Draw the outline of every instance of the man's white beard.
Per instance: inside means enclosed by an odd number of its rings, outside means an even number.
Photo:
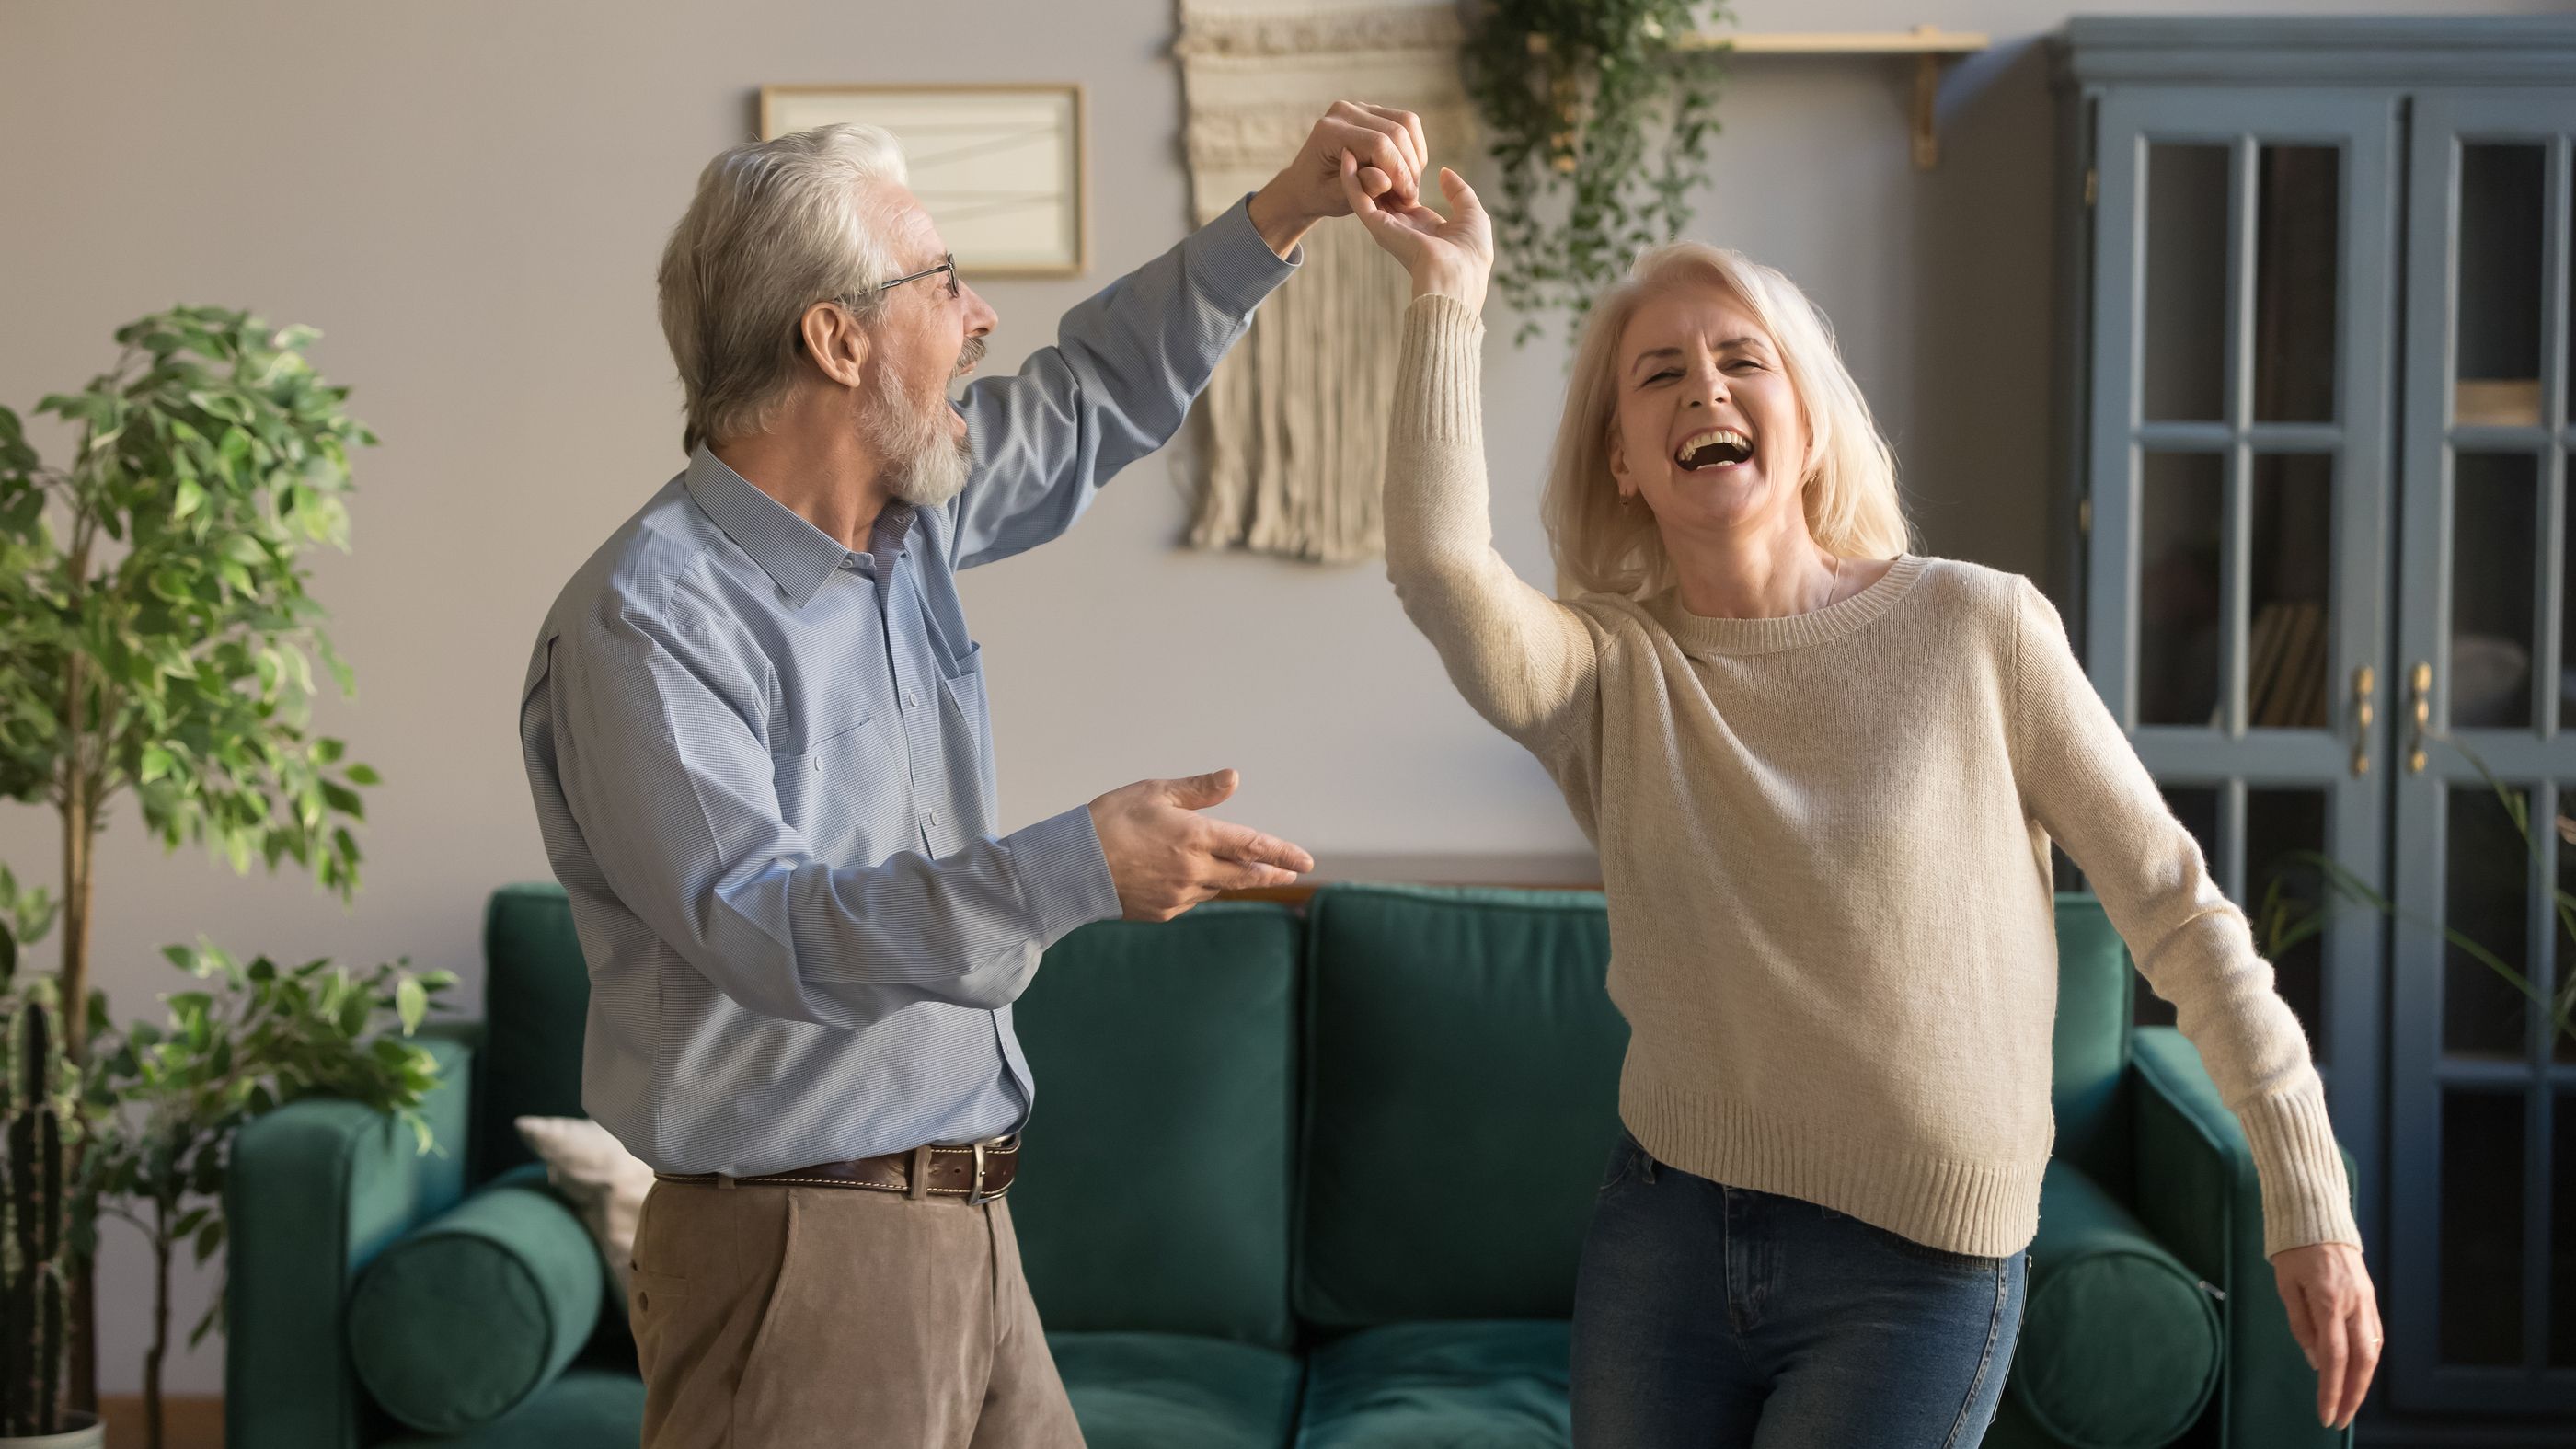
[[[875,393],[862,408],[859,423],[862,435],[884,463],[886,485],[892,497],[921,509],[938,508],[954,498],[965,487],[973,454],[969,438],[950,434],[953,410],[942,392],[923,405],[911,397],[891,369],[881,370]]]

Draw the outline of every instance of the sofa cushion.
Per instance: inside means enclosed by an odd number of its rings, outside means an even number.
[[[1331,1329],[1430,1319],[1562,1318],[1570,1314],[1576,1264],[1602,1161],[1617,1135],[1617,1080],[1627,1032],[1604,987],[1609,940],[1601,896],[1592,893],[1339,885],[1320,890],[1309,905],[1298,1308],[1304,1320]]]
[[[1287,1299],[1297,918],[1281,906],[1217,902],[1164,924],[1101,922],[1075,931],[1051,949],[1014,1011],[1016,1029],[1035,1078],[1036,1100],[1010,1201],[1032,1294],[1049,1329],[1194,1333],[1287,1349],[1293,1342]]]
[[[388,1247],[370,1264],[352,1292],[345,1319],[353,1371],[387,1414],[410,1427],[450,1435],[495,1422],[527,1402],[559,1374],[590,1338],[601,1310],[604,1278],[597,1248],[570,1209],[544,1189],[541,1170],[525,1169],[488,1187]]]
[[[1176,1333],[1050,1333],[1048,1342],[1090,1449],[1279,1449],[1288,1442],[1300,1378],[1299,1361],[1284,1352],[1251,1345]]]
[[[454,1437],[403,1437],[383,1443],[378,1449],[634,1449],[641,1437],[645,1395],[644,1384],[633,1374],[575,1368],[545,1387],[509,1416]]]
[[[2007,1392],[2037,1425],[2072,1449],[2161,1449],[2197,1421],[2216,1386],[2221,1358],[2220,1323],[2214,1304],[2193,1273],[2150,1237],[2132,1215],[2078,1169],[2060,1160],[2046,1170],[2023,1332]]]
[[[549,882],[512,885],[495,890],[487,906],[485,932],[485,1021],[489,1024],[477,1060],[470,1172],[477,1182],[536,1159],[513,1125],[518,1116],[582,1117],[581,1074],[590,984],[563,888]]]
[[[1398,1324],[1355,1333],[1317,1351],[1311,1360],[1295,1449],[1563,1449],[1569,1442],[1569,1325],[1561,1320]]]

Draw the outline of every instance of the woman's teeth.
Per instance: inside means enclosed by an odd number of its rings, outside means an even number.
[[[1704,430],[1694,434],[1683,442],[1675,454],[1676,463],[1687,472],[1710,466],[1730,466],[1743,462],[1752,455],[1752,446],[1745,434],[1730,428]]]

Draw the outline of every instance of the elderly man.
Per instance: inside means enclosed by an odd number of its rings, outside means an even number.
[[[1229,797],[1234,772],[1134,783],[1009,835],[998,835],[985,686],[954,575],[1056,538],[1116,471],[1164,443],[1315,220],[1348,212],[1339,170],[1348,153],[1377,193],[1416,196],[1425,153],[1417,121],[1399,111],[1337,103],[1275,179],[1220,219],[1073,310],[1013,378],[974,383],[951,405],[945,384],[973,367],[997,318],[957,273],[884,132],[840,125],[728,150],[708,165],[660,266],[660,314],[685,390],[689,462],[574,575],[542,625],[518,722],[548,856],[568,895],[593,984],[584,1055],[584,1106],[658,1174],[632,1253],[631,1315],[647,1389],[644,1442],[653,1449],[716,1445],[1076,1446],[1082,1439],[1040,1331],[1003,1201],[1035,1092],[1010,1013],[1050,943],[1092,919],[1168,919],[1225,888],[1285,884],[1313,864],[1295,845],[1194,813]],[[1191,1169],[1183,1143],[1136,1143],[1137,1185]]]

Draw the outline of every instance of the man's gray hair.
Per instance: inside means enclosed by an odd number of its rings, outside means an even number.
[[[684,449],[762,431],[793,383],[797,368],[799,319],[817,300],[844,299],[864,324],[883,304],[873,287],[896,274],[882,209],[871,202],[871,192],[907,181],[904,160],[894,137],[878,127],[843,122],[735,147],[716,156],[702,172],[693,200],[666,245],[658,276],[660,318],[685,392]]]

